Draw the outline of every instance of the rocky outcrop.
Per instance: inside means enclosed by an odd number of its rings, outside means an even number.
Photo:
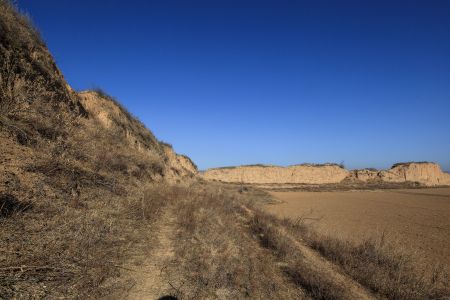
[[[414,182],[426,186],[450,185],[450,174],[443,172],[438,164],[425,162],[396,163],[391,169],[387,170],[364,169],[349,171],[337,165],[332,164],[320,165],[298,165],[286,167],[257,165],[253,166],[246,166],[219,168],[207,170],[200,175],[207,180],[214,180],[226,182],[234,182],[256,184],[288,184],[292,183],[305,184],[320,184],[339,183],[345,180],[368,182],[378,181],[400,183]]]
[[[209,169],[200,175],[207,180],[216,180],[226,182],[235,182],[259,184],[274,184],[297,183],[320,184],[333,183],[337,183],[341,181],[349,175],[349,171],[337,165],[331,164],[323,165],[297,165],[286,167],[260,165],[232,167]]]

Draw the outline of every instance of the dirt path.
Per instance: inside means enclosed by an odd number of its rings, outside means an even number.
[[[165,275],[165,269],[171,264],[174,257],[174,249],[173,242],[176,231],[175,230],[175,218],[173,214],[172,207],[168,206],[165,211],[159,218],[159,222],[152,227],[153,230],[158,230],[157,236],[158,240],[150,256],[145,259],[139,267],[135,267],[133,276],[136,283],[127,296],[128,299],[157,299],[171,294],[172,289]]]

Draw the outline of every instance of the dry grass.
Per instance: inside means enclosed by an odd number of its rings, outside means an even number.
[[[202,185],[186,189],[181,200],[176,202],[174,210],[177,214],[178,234],[175,243],[176,260],[167,271],[173,287],[173,294],[182,299],[224,298],[235,299],[246,298],[275,299],[304,298],[303,292],[285,278],[282,271],[277,266],[277,259],[268,251],[259,247],[257,241],[248,229],[247,219],[243,217],[237,194],[232,194],[228,191],[220,191],[220,188]]]
[[[32,207],[30,203],[19,202],[14,195],[5,193],[0,193],[0,218],[5,218],[10,217],[10,216],[20,212],[23,212]]]
[[[77,298],[105,296],[119,289],[125,289],[127,284],[119,279],[121,265],[133,248],[151,248],[153,234],[147,231],[157,217],[164,203],[163,193],[154,194],[148,184],[162,179],[165,164],[161,148],[154,136],[138,120],[130,119],[128,128],[147,141],[145,152],[129,146],[124,129],[120,131],[106,130],[94,119],[88,117],[76,94],[70,91],[47,49],[30,23],[16,11],[8,1],[0,0],[0,121],[0,141],[2,148],[0,155],[0,241],[0,296],[7,298],[51,298],[60,297]]]
[[[295,284],[306,291],[308,295],[314,299],[348,299],[345,288],[338,283],[327,277],[327,275],[308,265],[296,246],[292,242],[283,232],[278,229],[283,223],[274,217],[259,210],[254,210],[254,215],[251,221],[250,229],[258,236],[262,246],[273,251],[276,256],[285,263],[283,269],[286,276]],[[302,230],[306,230],[306,227],[302,228]]]
[[[128,148],[123,138],[106,131],[95,131],[95,123],[74,119],[77,123],[62,127],[66,139],[42,137],[39,133],[31,135],[38,141],[34,146],[17,145],[9,138],[1,137],[4,142],[8,141],[8,157],[3,154],[1,158],[14,163],[6,166],[1,176],[12,173],[7,169],[14,170],[14,184],[2,185],[0,191],[4,192],[2,213],[0,239],[0,294],[5,297],[27,298],[32,297],[96,297],[105,296],[126,288],[129,283],[120,281],[120,267],[135,249],[151,249],[153,233],[147,229],[156,219],[170,194],[167,189],[150,187],[142,182],[152,182],[162,171],[162,158]],[[31,210],[19,209],[30,203]]]
[[[354,280],[364,287],[376,297],[391,299],[437,299],[450,295],[449,289],[445,285],[448,278],[437,270],[430,276],[417,268],[412,257],[403,253],[401,249],[396,249],[386,240],[375,241],[371,240],[356,244],[320,235],[302,221],[281,220],[260,210],[252,205],[251,196],[229,185],[209,185],[187,189],[179,202],[175,202],[175,210],[178,214],[179,234],[178,232],[176,269],[171,271],[172,278],[180,278],[173,274],[182,274],[182,279],[174,280],[173,285],[175,295],[190,299],[195,298],[212,298],[225,295],[232,298],[249,297],[253,298],[308,297],[315,299],[351,299],[346,288],[329,276],[329,272],[312,265],[302,256],[293,239],[317,251],[318,255],[336,265],[336,270]],[[250,219],[242,209],[242,203],[253,211]]]
[[[379,240],[369,239],[365,240],[357,244],[329,237],[321,236],[315,233],[308,234],[308,241],[311,247],[315,249],[328,259],[341,266],[343,270],[356,280],[381,297],[391,299],[439,299],[450,294],[450,290],[445,286],[448,282],[448,276],[442,272],[442,268],[434,266],[430,266],[431,272],[427,270],[421,270],[415,265],[414,258],[395,246],[391,242],[387,241],[382,236]]]
[[[37,203],[31,212],[18,212],[6,218],[0,219],[2,230],[0,234],[2,242],[0,249],[0,292],[5,298],[14,296],[19,298],[40,297],[95,297],[106,296],[126,287],[126,283],[119,278],[121,264],[130,256],[129,251],[140,247],[149,250],[152,245],[152,233],[147,231],[149,226],[157,219],[171,195],[166,187],[149,186],[144,189],[137,189],[126,197],[116,195],[108,190],[96,196],[95,191],[89,195],[96,198],[79,200],[84,204],[79,206],[66,205],[57,199],[48,199],[51,201]]]

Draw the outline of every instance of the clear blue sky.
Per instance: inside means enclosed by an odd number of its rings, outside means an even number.
[[[368,0],[304,1],[169,1],[106,1],[18,0],[19,7],[31,15],[69,83],[78,90],[99,86],[117,98],[137,116],[162,140],[172,143],[177,151],[189,155],[202,169],[217,166],[262,163],[285,165],[307,162],[344,162],[348,168],[370,167],[385,168],[398,161],[426,160],[439,162],[445,170],[450,170],[450,0],[393,1]]]

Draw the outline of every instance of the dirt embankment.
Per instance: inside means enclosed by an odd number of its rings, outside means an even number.
[[[315,165],[297,165],[286,167],[257,165],[249,166],[230,167],[211,169],[205,171],[200,176],[207,180],[214,180],[226,182],[257,184],[330,184],[340,183],[344,181],[361,182],[379,182],[402,183],[415,182],[425,186],[429,186],[450,185],[450,174],[444,173],[436,163],[422,162],[412,162],[395,164],[390,170],[382,170],[366,169],[349,171],[335,164]]]

